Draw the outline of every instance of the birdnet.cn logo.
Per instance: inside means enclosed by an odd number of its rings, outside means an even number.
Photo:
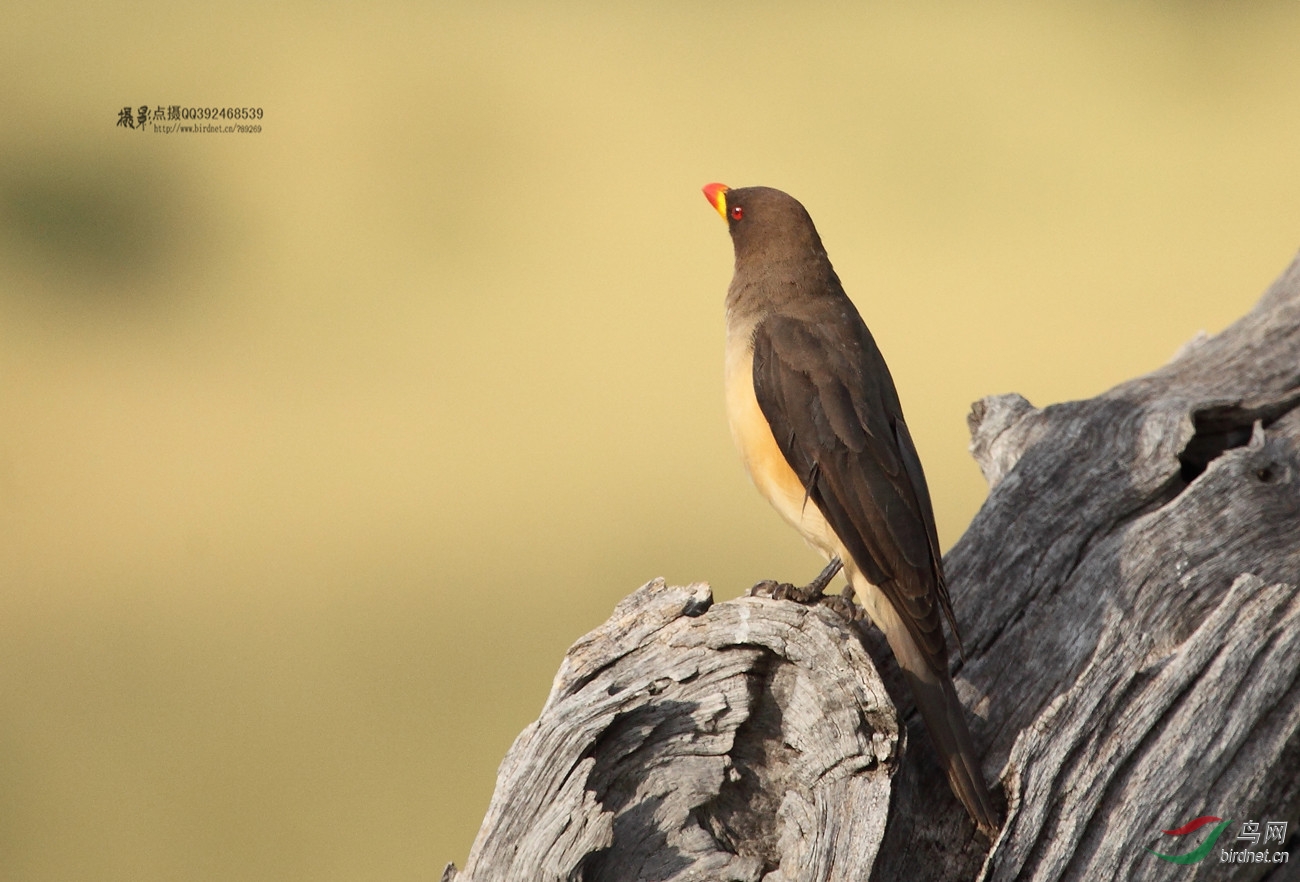
[[[1174,843],[1185,846],[1196,844],[1191,849],[1170,855],[1151,848],[1144,849],[1161,860],[1178,864],[1197,864],[1216,853],[1220,863],[1288,863],[1290,854],[1286,849],[1288,821],[1263,821],[1247,820],[1240,823],[1236,839],[1221,843],[1221,836],[1234,824],[1233,820],[1205,814],[1179,827],[1161,831],[1167,837],[1175,837]],[[1208,827],[1209,831],[1194,835]],[[1275,843],[1277,849],[1267,847]]]

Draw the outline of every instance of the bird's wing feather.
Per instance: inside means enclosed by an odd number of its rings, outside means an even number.
[[[918,456],[904,421],[890,374],[869,332],[855,312],[849,311],[855,321],[815,324],[790,316],[770,315],[754,329],[754,392],[780,450],[861,571],[889,599],[936,670],[948,670],[941,616],[946,615],[956,634],[943,575],[931,504]]]

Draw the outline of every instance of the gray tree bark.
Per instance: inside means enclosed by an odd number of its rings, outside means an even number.
[[[1198,336],[1163,367],[1091,399],[1037,409],[1016,394],[985,398],[970,413],[971,449],[991,487],[987,502],[944,562],[966,650],[953,671],[988,778],[1005,801],[1005,822],[993,843],[980,839],[948,788],[882,639],[834,603],[811,608],[753,596],[715,604],[706,584],[675,588],[653,581],[620,603],[609,621],[577,642],[564,659],[541,717],[519,736],[500,768],[496,791],[463,873],[449,866],[443,878],[466,882],[497,880],[950,880],[1243,879],[1300,880],[1300,344],[1300,257],[1247,315],[1216,337]],[[1179,865],[1156,856],[1192,853],[1220,824],[1180,836],[1162,833],[1206,814],[1229,822],[1203,861]],[[1296,855],[1287,863],[1223,863],[1222,852],[1247,849]],[[1266,842],[1269,821],[1286,821],[1286,842]],[[1259,823],[1258,843],[1237,840],[1246,821]]]

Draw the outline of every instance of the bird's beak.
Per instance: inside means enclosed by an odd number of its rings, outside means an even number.
[[[704,194],[710,203],[724,220],[727,220],[727,208],[725,195],[729,189],[726,185],[719,183],[711,183],[706,185],[702,188]]]

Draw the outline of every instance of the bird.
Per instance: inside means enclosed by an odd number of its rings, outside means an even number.
[[[979,829],[991,836],[998,824],[965,717],[950,677],[943,619],[961,646],[946,584],[929,490],[890,372],[873,337],[836,274],[808,211],[792,196],[769,187],[734,188],[714,182],[702,187],[705,197],[727,223],[734,248],[736,269],[726,295],[725,398],[730,431],[752,482],[778,513],[830,562],[797,600],[814,601],[841,566],[868,616],[883,633],[912,692],[953,791]]]

